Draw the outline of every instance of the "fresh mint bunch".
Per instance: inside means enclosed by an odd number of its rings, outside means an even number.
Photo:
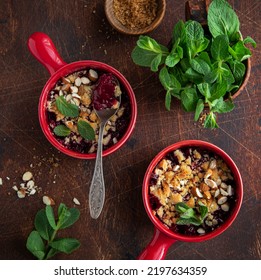
[[[180,214],[180,216],[176,223],[179,225],[188,225],[192,224],[198,226],[199,226],[203,223],[205,218],[206,218],[208,212],[208,208],[203,203],[199,203],[198,211],[199,213],[198,215],[195,209],[189,207],[189,206],[182,202],[179,203],[178,202],[175,206],[176,211]]]
[[[159,72],[159,78],[161,83],[166,91],[165,106],[170,111],[171,101],[172,96],[178,98],[181,102],[183,109],[188,112],[195,112],[194,120],[198,121],[202,115],[204,122],[204,127],[211,128],[217,128],[218,126],[216,119],[217,114],[229,112],[234,109],[234,105],[230,97],[238,90],[244,79],[246,68],[244,61],[251,56],[251,52],[245,45],[249,43],[256,48],[256,42],[250,37],[243,38],[239,29],[240,25],[239,20],[235,12],[226,0],[213,0],[209,6],[207,22],[209,31],[205,31],[199,22],[190,20],[186,22],[180,21],[175,25],[172,34],[171,43],[171,47],[168,48],[158,43],[153,39],[147,36],[140,36],[136,46],[132,53],[132,60],[138,65],[150,68],[154,72]],[[204,115],[204,108],[209,107],[208,113]]]
[[[48,204],[45,209],[42,209],[36,214],[34,224],[35,228],[28,237],[26,245],[27,249],[36,257],[41,260],[48,259],[52,257],[59,252],[70,254],[80,246],[80,242],[74,238],[58,238],[57,234],[59,230],[67,228],[71,226],[79,219],[80,213],[78,209],[74,208],[67,208],[65,204],[61,203],[58,209],[58,219],[55,219],[53,208]]]

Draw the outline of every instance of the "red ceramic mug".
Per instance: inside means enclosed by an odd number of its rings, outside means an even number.
[[[177,241],[192,242],[199,242],[211,239],[219,235],[229,228],[237,216],[241,206],[243,197],[243,184],[241,176],[237,167],[233,160],[220,148],[210,143],[198,140],[185,140],[187,141],[182,141],[169,146],[160,152],[151,162],[145,174],[142,191],[143,201],[146,211],[155,228],[153,237],[148,245],[139,256],[138,259],[143,260],[159,260],[164,259],[170,246]],[[206,233],[205,235],[189,236],[179,234],[172,231],[161,222],[154,214],[150,202],[149,188],[151,175],[153,171],[162,158],[169,153],[169,152],[188,147],[197,147],[203,150],[209,151],[217,155],[224,160],[224,161],[230,169],[234,177],[235,183],[235,196],[236,194],[235,204],[229,216],[224,223],[210,233]]]
[[[135,96],[132,88],[124,76],[116,69],[104,63],[96,61],[88,60],[79,61],[67,64],[67,63],[63,61],[54,45],[52,41],[45,33],[35,32],[29,38],[27,44],[29,49],[33,56],[45,66],[49,72],[51,76],[45,85],[42,91],[39,102],[38,113],[41,127],[46,137],[52,145],[62,152],[70,156],[83,159],[92,159],[96,157],[96,153],[85,154],[70,150],[57,141],[50,130],[47,119],[47,114],[46,110],[47,98],[50,92],[60,78],[68,75],[72,73],[83,69],[90,68],[95,69],[102,72],[111,73],[117,78],[121,86],[128,95],[129,96],[131,111],[131,115],[128,127],[125,133],[117,143],[103,151],[103,156],[109,155],[120,148],[129,138],[135,126],[137,114],[137,106]]]

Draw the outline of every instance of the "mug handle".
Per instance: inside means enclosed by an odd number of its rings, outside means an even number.
[[[46,67],[50,74],[51,75],[52,75],[67,63],[62,60],[53,42],[50,38],[49,36],[44,33],[40,32],[34,32],[29,38],[27,44],[28,47],[33,56],[42,64]]]
[[[143,251],[138,257],[137,259],[140,260],[161,260],[165,259],[166,254],[170,246],[176,242],[178,240],[172,239],[174,238],[169,237],[156,228],[155,228],[153,237],[149,244],[147,246]]]

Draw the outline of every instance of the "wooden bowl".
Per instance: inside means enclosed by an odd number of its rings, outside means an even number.
[[[113,8],[113,1],[115,0],[105,0],[105,13],[108,20],[112,27],[118,31],[124,34],[131,35],[138,35],[148,33],[155,29],[161,22],[165,14],[166,6],[166,0],[157,0],[158,4],[157,14],[156,17],[152,23],[148,26],[144,28],[140,29],[132,29],[128,28],[122,24],[121,23],[115,16]]]

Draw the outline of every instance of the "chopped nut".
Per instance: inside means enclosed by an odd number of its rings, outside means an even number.
[[[2,186],[3,185],[3,181],[1,177],[0,179],[0,186]]]
[[[20,198],[25,198],[26,194],[26,191],[23,189],[21,189],[17,191],[17,196]]]
[[[92,69],[90,69],[88,75],[89,73],[89,79],[94,82],[98,79],[98,73]]]
[[[227,197],[226,196],[222,196],[218,199],[217,203],[220,205],[224,204],[227,200]]]
[[[192,187],[191,192],[192,193],[194,197],[203,198],[203,196],[199,189],[196,187]]]
[[[74,204],[79,205],[80,205],[80,203],[78,199],[74,197],[73,200]]]
[[[31,180],[33,176],[33,174],[29,171],[28,171],[24,173],[22,177],[22,180],[26,182],[27,181]]]
[[[43,198],[42,199],[44,204],[47,205],[54,205],[55,203],[53,199],[48,196],[43,196]]]
[[[220,191],[221,195],[226,196],[228,196],[228,194],[224,189],[220,188]]]
[[[86,77],[81,77],[81,83],[86,85],[90,84],[91,81]]]
[[[199,234],[205,234],[205,230],[202,228],[198,228],[197,231]]]
[[[216,182],[210,179],[204,179],[204,181],[207,185],[213,189],[216,189],[217,187],[217,186]]]
[[[81,85],[82,81],[80,77],[77,77],[74,83],[76,87],[79,87]],[[78,93],[78,88],[77,91]]]
[[[221,209],[226,212],[230,211],[229,210],[229,204],[227,203],[225,203],[221,205]]]

